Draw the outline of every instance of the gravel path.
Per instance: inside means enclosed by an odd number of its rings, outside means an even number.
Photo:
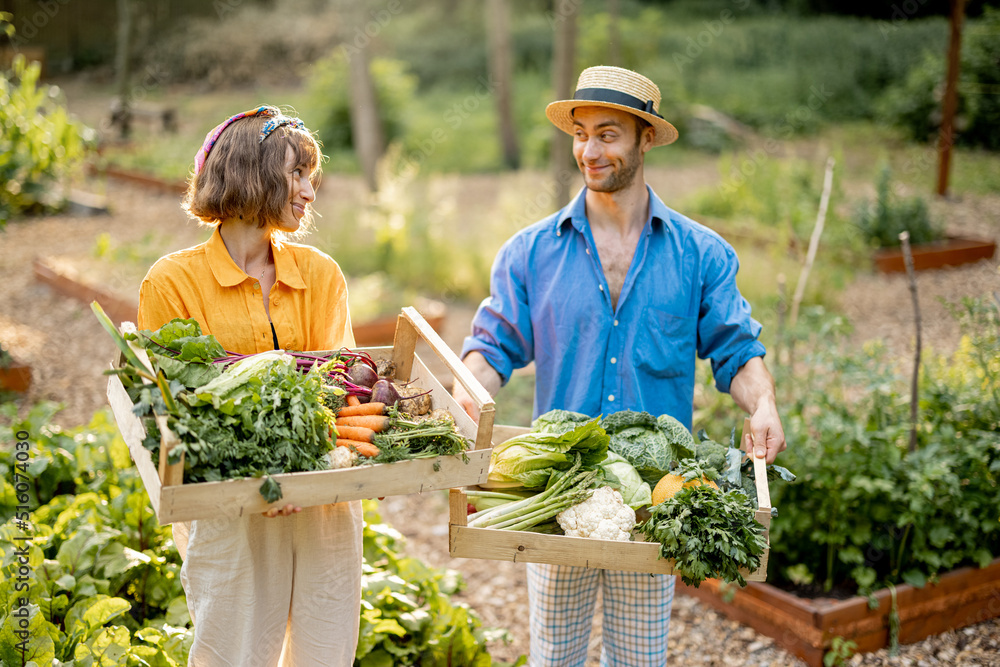
[[[139,252],[153,247],[168,250],[189,246],[205,237],[205,231],[188,222],[179,209],[177,195],[159,194],[109,181],[105,189],[113,213],[98,217],[62,215],[11,223],[0,237],[0,338],[16,357],[32,365],[35,378],[27,401],[46,399],[63,402],[66,408],[56,417],[65,427],[83,423],[106,402],[102,372],[114,355],[113,345],[85,305],[59,295],[33,279],[31,262],[35,256],[60,257],[86,272],[99,248],[95,239],[105,232],[117,247]],[[387,498],[381,505],[384,519],[407,536],[410,553],[433,565],[452,567],[464,574],[468,587],[459,597],[476,609],[487,625],[508,628],[512,643],[493,647],[495,659],[511,661],[528,650],[527,619],[524,567],[515,563],[449,559],[447,545],[447,502],[444,494]],[[688,597],[675,599],[669,647],[676,665],[804,665],[751,629],[730,621]],[[842,301],[845,312],[855,323],[859,338],[883,337],[903,351],[911,344],[911,306],[905,278],[864,275],[845,290]],[[889,658],[885,651],[855,657],[849,665],[950,665],[954,667],[1000,664],[1000,620],[994,620],[903,647],[899,657]],[[920,274],[920,287],[926,339],[943,351],[957,342],[957,331],[937,302],[938,296],[953,300],[961,296],[1000,291],[997,260],[965,268]],[[956,231],[1000,238],[1000,196],[937,204],[948,210]],[[454,303],[444,337],[456,349],[467,330],[473,308]],[[105,282],[124,294],[134,295],[141,275],[125,268],[104,277]],[[600,643],[599,628],[594,627],[589,664],[597,665]]]

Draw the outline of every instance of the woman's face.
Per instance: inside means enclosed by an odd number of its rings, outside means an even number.
[[[289,201],[285,207],[283,216],[278,225],[279,230],[290,233],[297,231],[308,206],[315,200],[315,191],[310,180],[310,169],[308,165],[298,164],[295,151],[290,145],[286,148],[285,171],[289,186]]]

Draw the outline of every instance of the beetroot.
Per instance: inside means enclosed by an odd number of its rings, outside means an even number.
[[[348,378],[355,384],[370,388],[380,379],[375,371],[368,365],[360,362],[354,362],[347,371]]]
[[[372,390],[370,400],[373,402],[379,402],[383,403],[387,406],[395,405],[400,399],[399,393],[393,384],[388,380],[384,379],[380,379],[372,385]]]

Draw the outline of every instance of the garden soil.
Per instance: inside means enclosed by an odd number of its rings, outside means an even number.
[[[106,233],[118,249],[161,247],[178,249],[201,241],[207,233],[185,219],[176,196],[113,181],[90,185],[106,196],[111,213],[97,216],[66,214],[11,222],[0,236],[0,339],[16,358],[32,365],[33,381],[26,403],[44,399],[58,401],[65,406],[55,419],[64,427],[86,423],[94,411],[106,405],[104,371],[115,354],[111,340],[99,326],[88,305],[60,295],[34,278],[31,262],[36,258],[51,258],[86,276],[95,256],[110,252],[96,240]],[[408,552],[432,565],[461,571],[467,585],[457,598],[474,608],[486,625],[507,628],[511,642],[490,648],[496,659],[510,661],[528,652],[528,624],[524,565],[504,562],[451,559],[448,555],[448,507],[445,493],[386,498],[381,504],[382,518],[406,536]],[[776,646],[772,640],[723,617],[690,598],[678,597],[674,603],[670,639],[672,665],[800,665],[799,661]],[[854,325],[856,342],[881,337],[900,358],[912,357],[914,331],[912,305],[906,276],[864,273],[843,292],[842,308]],[[948,351],[958,342],[959,332],[940,301],[1000,292],[1000,275],[996,259],[966,267],[921,273],[918,278],[924,341],[939,351]],[[853,657],[848,665],[995,665],[1000,651],[1000,620],[994,620],[901,647],[899,657],[889,657],[885,651]],[[1000,235],[1000,195],[934,203],[947,214],[951,232],[996,238]],[[456,351],[468,329],[474,306],[451,302],[443,338]],[[141,276],[122,262],[122,271],[98,276],[107,288],[134,297]],[[327,174],[323,189],[347,193],[360,191],[360,183]],[[594,623],[588,665],[597,665],[601,642],[599,623]],[[652,172],[648,178],[657,189],[678,182],[668,171]]]

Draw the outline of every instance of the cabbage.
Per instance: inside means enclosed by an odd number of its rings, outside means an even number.
[[[603,461],[608,451],[608,438],[600,423],[600,418],[593,418],[563,433],[546,433],[532,432],[512,438],[495,446],[492,451],[488,481],[480,486],[484,488],[509,488],[513,487],[538,488],[545,487],[553,470],[568,470],[580,455],[582,469],[592,469]]]
[[[643,480],[654,486],[664,474],[670,471],[673,462],[692,457],[693,438],[690,432],[675,419],[667,415],[662,415],[658,418],[649,413],[626,410],[610,414],[603,419],[602,425],[610,438],[610,449],[623,457],[636,468]]]
[[[650,485],[643,480],[636,469],[623,457],[610,450],[601,465],[607,483],[620,492],[626,505],[635,510],[652,504],[651,491]]]

